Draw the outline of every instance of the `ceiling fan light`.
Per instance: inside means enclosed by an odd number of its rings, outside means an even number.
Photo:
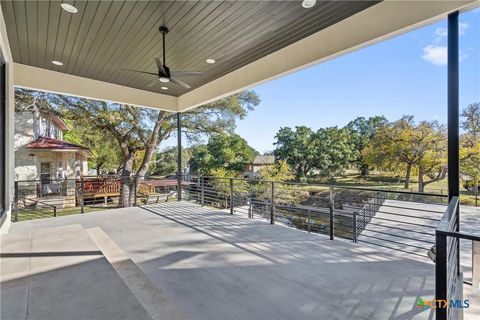
[[[77,13],[78,11],[78,9],[74,6],[68,3],[62,3],[61,6],[64,10],[70,13]]]
[[[303,0],[302,5],[305,8],[311,8],[316,4],[316,0]]]
[[[161,77],[159,78],[160,82],[166,83],[170,82],[170,79],[166,77]]]
[[[206,59],[206,62],[209,64],[213,64],[217,61],[213,60],[215,59],[210,58]]]

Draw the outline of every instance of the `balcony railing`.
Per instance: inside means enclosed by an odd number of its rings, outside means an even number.
[[[304,231],[328,235],[332,239],[337,237],[381,246],[426,258],[428,250],[435,244],[435,230],[446,206],[447,199],[446,195],[329,185],[294,183],[201,176],[189,176],[184,178],[191,183],[182,187],[183,199],[195,202],[203,206],[209,206],[223,209],[232,214],[244,214],[250,218],[257,217],[264,218],[272,224],[278,223]]]
[[[385,247],[425,258],[429,249],[435,244],[435,230],[446,206],[447,199],[445,195],[330,185],[297,183],[202,176],[183,176],[180,190],[184,200],[191,201],[203,206],[209,206],[225,210],[232,214],[243,214],[251,218],[257,217],[264,218],[272,224],[276,223],[308,232],[328,235],[330,239],[339,238]],[[56,183],[63,186],[61,193],[38,193],[38,185],[46,182],[41,180],[16,181],[13,221],[51,217],[54,211],[59,216],[75,213],[84,213],[98,210],[158,203],[175,199],[178,193],[177,180],[159,180],[142,177],[102,176],[60,181]]]
[[[177,190],[176,181],[170,180],[161,182],[142,177],[102,176],[100,177],[83,177],[79,179],[45,180],[31,180],[15,181],[13,211],[12,218],[13,222],[79,213],[145,204],[166,201]]]
[[[435,263],[436,267],[435,272],[435,290],[436,296],[435,298],[437,306],[436,311],[436,320],[462,319],[463,308],[461,307],[463,303],[463,277],[460,265],[460,239],[464,239],[474,241],[480,241],[480,235],[476,235],[463,232],[460,232],[460,214],[459,201],[458,197],[453,197],[448,206],[436,230]],[[452,302],[456,304],[452,307]]]

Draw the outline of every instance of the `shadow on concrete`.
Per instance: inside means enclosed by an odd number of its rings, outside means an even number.
[[[228,318],[257,319],[374,319],[380,320],[433,319],[435,311],[419,309],[416,305],[418,298],[432,299],[434,294],[434,270],[431,264],[407,259],[368,247],[341,241],[332,241],[324,236],[305,233],[277,225],[273,226],[259,219],[252,219],[187,203],[168,203],[148,206],[142,209],[183,227],[181,239],[162,238],[149,244],[152,250],[166,242],[180,244],[162,248],[163,255],[141,261],[139,265],[159,287],[163,290],[193,319],[224,319]],[[185,252],[180,249],[189,245],[188,237],[192,237],[192,251]],[[188,233],[185,229],[195,231]]]
[[[36,257],[49,257],[72,256],[80,256],[103,255],[101,251],[72,251],[68,252],[62,251],[64,252],[24,252],[4,253],[0,253],[0,258],[15,258]]]

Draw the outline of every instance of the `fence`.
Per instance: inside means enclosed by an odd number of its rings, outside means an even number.
[[[467,189],[464,184],[461,184],[460,189],[460,203],[463,205],[475,206],[476,207],[480,206],[480,188],[476,188],[472,187]],[[425,193],[445,195],[448,195],[448,188],[434,188],[426,187],[424,194]],[[392,190],[400,190],[412,192],[416,192],[417,188],[411,187],[405,189],[401,186],[394,186],[390,185],[385,187],[385,189]]]
[[[100,177],[83,177],[79,179],[45,180],[33,180],[15,181],[14,187],[13,222],[49,217],[53,217],[116,208],[132,206],[166,201],[177,192],[177,180],[154,180],[142,177],[102,176]]]
[[[470,240],[476,242],[480,242],[480,235],[475,235],[459,231],[459,227],[460,223],[459,218],[459,201],[458,197],[453,197],[440,221],[436,230],[435,263],[435,299],[437,304],[436,315],[436,320],[462,319],[463,308],[461,307],[463,303],[463,279],[460,264],[460,239]],[[451,305],[452,302],[457,303],[459,301],[460,307]]]
[[[426,252],[435,242],[435,229],[446,205],[446,196],[435,194],[422,194],[411,192],[316,184],[306,184],[230,178],[218,178],[206,176],[183,176],[181,190],[184,200],[193,201],[201,205],[215,207],[233,213],[244,214],[249,217],[261,217],[273,224],[278,223],[308,232],[328,235],[332,239],[336,237],[390,248],[419,256],[426,257]],[[37,180],[15,182],[15,196],[13,221],[17,221],[107,209],[163,202],[175,198],[177,194],[177,180],[158,180],[140,177],[102,176],[104,177],[85,177],[81,179],[48,182]]]
[[[365,230],[367,225],[372,219],[375,215],[380,209],[380,207],[384,204],[385,200],[385,192],[376,192],[373,198],[367,201],[367,203],[356,213],[355,211],[354,216],[355,234],[354,238],[356,242],[359,235],[364,230]]]
[[[447,200],[446,195],[398,191],[316,184],[306,184],[201,176],[187,178],[191,183],[182,187],[185,200],[193,201],[201,205],[223,209],[232,214],[236,213],[244,214],[250,218],[259,217],[268,220],[271,224],[278,223],[304,231],[328,235],[332,240],[336,237],[372,244],[427,258],[427,252],[435,243],[435,229],[444,211]]]

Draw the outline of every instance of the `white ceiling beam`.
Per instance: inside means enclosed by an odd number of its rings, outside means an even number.
[[[62,94],[92,99],[101,100],[130,105],[155,108],[163,110],[176,112],[178,109],[178,98],[171,96],[105,82],[49,70],[16,63],[14,64],[14,84],[19,87]]]
[[[450,12],[472,8],[479,5],[479,0],[460,0],[448,1],[434,0],[410,1],[386,0],[314,34],[275,52],[180,96],[178,100],[178,111],[185,111],[204,104],[249,88],[259,84],[325,61],[376,43],[444,18]]]

